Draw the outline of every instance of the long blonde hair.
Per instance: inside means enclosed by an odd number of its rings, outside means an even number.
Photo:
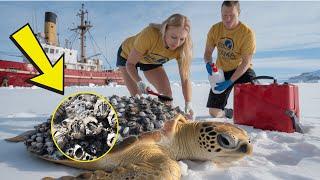
[[[179,14],[173,14],[160,24],[150,23],[152,24],[148,25],[156,28],[159,29],[162,35],[162,38],[165,43],[165,33],[169,26],[176,27],[184,27],[184,28],[188,33],[188,34],[182,46],[178,47],[180,51],[180,59],[179,66],[181,66],[182,75],[184,78],[188,78],[190,74],[190,68],[192,57],[192,45],[191,32],[191,25],[190,21],[186,16]]]

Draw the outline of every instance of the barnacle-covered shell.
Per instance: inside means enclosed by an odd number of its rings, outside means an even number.
[[[174,107],[161,102],[156,98],[140,96],[132,97],[114,95],[110,97],[106,97],[113,106],[116,112],[112,112],[110,108],[98,96],[90,94],[81,94],[76,96],[70,97],[59,106],[54,116],[54,121],[53,126],[54,132],[53,136],[56,140],[56,144],[53,143],[51,132],[51,118],[44,122],[34,127],[36,132],[28,137],[25,141],[28,150],[39,155],[45,155],[55,159],[67,159],[57,148],[57,144],[64,152],[68,156],[78,160],[93,160],[100,156],[109,149],[115,139],[117,131],[117,124],[115,120],[118,116],[119,130],[119,135],[116,143],[123,141],[129,136],[135,136],[147,131],[153,131],[162,128],[167,120],[172,118],[179,113],[183,114],[183,111],[178,107]],[[110,109],[108,112],[104,112],[108,109]]]

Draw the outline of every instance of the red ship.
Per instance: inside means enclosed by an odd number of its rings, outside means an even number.
[[[92,84],[97,85],[107,85],[112,82],[119,84],[124,84],[124,81],[119,70],[115,69],[104,69],[101,60],[97,58],[92,58],[102,54],[100,53],[87,57],[85,46],[86,34],[92,26],[88,20],[85,20],[85,15],[89,13],[84,8],[84,4],[77,15],[80,19],[81,23],[75,28],[71,30],[80,35],[80,57],[78,58],[78,51],[67,47],[60,47],[57,42],[56,23],[57,15],[52,12],[45,12],[45,22],[44,33],[38,33],[36,35],[42,47],[53,65],[63,53],[65,54],[64,85],[67,86],[83,86]],[[8,60],[0,60],[0,86],[21,86],[26,87],[33,86],[25,81],[39,74],[35,68],[24,57],[23,62],[16,62]]]

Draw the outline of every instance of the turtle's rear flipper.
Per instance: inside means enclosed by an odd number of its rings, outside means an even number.
[[[35,133],[37,131],[35,130],[30,130],[28,131],[27,131],[17,136],[5,139],[5,141],[12,142],[23,142],[27,136]]]

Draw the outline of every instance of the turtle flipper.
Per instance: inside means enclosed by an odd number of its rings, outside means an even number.
[[[171,135],[175,134],[176,128],[178,124],[184,124],[192,121],[187,120],[182,114],[179,114],[177,115],[173,118],[165,123],[164,128],[163,126],[162,130],[166,136],[173,136]]]
[[[100,170],[95,170],[97,171],[90,171],[82,173],[77,176],[63,176],[57,179],[60,180],[112,180],[111,174],[108,173],[104,171]],[[55,178],[49,177],[45,177],[41,179],[44,180],[58,180]]]
[[[115,168],[112,172],[107,172],[100,170],[85,172],[75,177],[69,176],[64,176],[57,179],[80,180],[87,180],[102,179],[107,180],[130,179],[135,179],[139,180],[146,179],[160,179],[173,180],[177,180],[181,178],[180,166],[177,162],[169,158],[167,155],[163,154],[162,156],[156,156],[152,158],[147,162],[143,162],[131,164],[127,164],[127,165]],[[54,179],[47,177],[43,179]]]
[[[5,141],[12,142],[23,142],[28,135],[33,134],[34,134],[36,130],[30,130],[28,131],[27,131],[17,136],[5,139]]]
[[[152,162],[145,162],[133,164],[130,164],[126,166],[117,168],[113,171],[112,170],[111,177],[114,179],[160,179],[173,180],[177,180],[181,178],[180,166],[179,166],[177,162],[169,158],[164,156],[163,156],[160,161],[157,156],[156,159],[152,159]]]

